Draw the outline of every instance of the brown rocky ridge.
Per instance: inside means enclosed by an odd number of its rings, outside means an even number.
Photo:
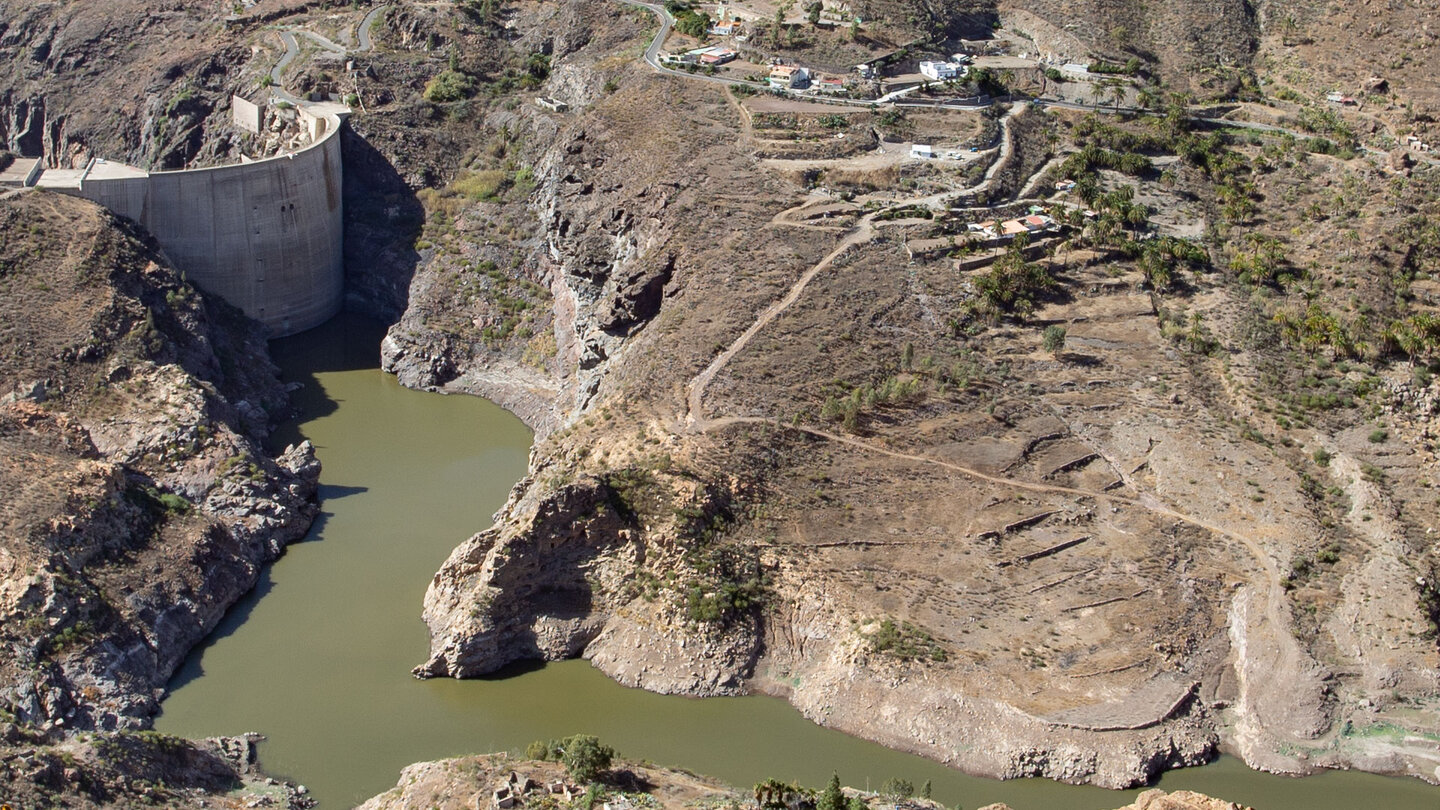
[[[420,763],[405,768],[396,787],[361,804],[359,810],[469,810],[505,802],[512,808],[552,807],[581,794],[594,805],[615,808],[647,807],[668,810],[702,807],[718,810],[753,810],[760,806],[758,796],[767,784],[757,785],[753,796],[687,771],[659,767],[648,763],[617,761],[596,782],[577,785],[559,763],[527,759],[505,754],[487,754]],[[1152,790],[1140,794],[1135,802],[1117,810],[1249,810],[1237,804],[1214,799],[1193,792]],[[924,798],[903,798],[842,788],[850,808],[902,807],[906,810],[941,810],[943,806]],[[791,791],[789,806],[815,808],[815,797],[803,789],[774,782],[774,787]],[[991,804],[979,810],[1011,810],[1006,804]],[[782,801],[781,796],[768,794],[764,798]]]
[[[254,764],[249,742],[197,744],[161,736],[134,736],[129,730],[147,728],[171,672],[289,542],[303,535],[315,513],[314,494],[319,466],[308,443],[272,459],[260,447],[272,421],[287,405],[258,327],[225,304],[207,300],[178,276],[142,235],[89,202],[32,192],[0,202],[0,280],[6,303],[0,334],[0,488],[7,494],[0,515],[0,642],[7,650],[0,668],[0,699],[6,718],[1,792],[9,799],[69,796],[81,806],[116,806],[147,797],[171,799],[244,790]]]
[[[1394,174],[1385,155],[1432,127],[1423,35],[1407,60],[1382,38],[1348,37],[1349,61],[1384,81],[1355,109],[1318,96],[1354,83],[1327,49],[1352,20],[1347,9],[1170,3],[984,5],[878,4],[864,41],[811,31],[754,44],[747,59],[878,56],[912,43],[911,61],[998,21],[1002,34],[1100,63],[1138,62],[1112,111],[1003,103],[984,110],[808,106],[653,70],[639,59],[656,24],[650,11],[595,3],[393,3],[381,18],[380,47],[350,74],[316,59],[291,69],[304,86],[354,91],[362,104],[346,159],[352,305],[394,318],[383,360],[407,385],[491,396],[538,429],[531,469],[491,528],[462,543],[437,574],[424,607],[433,647],[420,675],[470,677],[522,658],[584,656],[621,682],[663,692],[782,694],[815,721],[994,777],[1035,775],[1119,787],[1232,750],[1253,766],[1289,773],[1344,766],[1436,780],[1433,723],[1440,700],[1434,482],[1437,232],[1435,163],[1419,150]],[[257,91],[279,50],[259,22],[206,31],[226,56],[207,97]],[[968,248],[968,227],[1028,214],[1034,205],[1063,225],[1022,250]],[[342,35],[366,12],[268,4],[264,18]],[[61,84],[76,107],[100,108],[68,62],[44,57],[21,94]],[[52,155],[100,148],[108,135],[77,111]],[[998,77],[1020,92],[1047,87],[1044,71],[1020,67]],[[223,135],[210,114],[190,155],[220,154]],[[963,153],[959,159],[908,159],[913,143]],[[0,42],[19,61],[32,39],[10,32]],[[176,25],[207,19],[198,4],[178,4]],[[134,58],[157,59],[159,42],[141,38]],[[17,111],[5,140],[35,129]],[[1425,4],[1404,5],[1404,18],[1422,27]],[[538,108],[538,95],[565,101],[565,113]],[[175,97],[160,79],[146,104]],[[1215,105],[1169,94],[1187,87]]]

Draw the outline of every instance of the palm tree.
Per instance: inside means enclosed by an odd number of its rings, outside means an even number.
[[[1119,112],[1121,105],[1125,102],[1127,95],[1127,85],[1123,82],[1117,80],[1109,87],[1110,95],[1115,107],[1116,112]]]

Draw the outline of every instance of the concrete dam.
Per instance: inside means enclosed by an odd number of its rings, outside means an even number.
[[[343,301],[343,227],[341,130],[350,108],[337,104],[307,104],[297,107],[299,119],[312,137],[305,147],[269,158],[225,166],[151,173],[125,164],[93,159],[83,170],[46,170],[31,182],[40,188],[85,197],[146,227],[171,261],[193,284],[224,299],[264,325],[271,337],[290,335],[320,325],[339,311]]]

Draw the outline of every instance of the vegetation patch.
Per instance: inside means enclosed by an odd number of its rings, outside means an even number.
[[[948,654],[942,645],[925,629],[908,621],[898,622],[891,618],[885,618],[860,628],[860,632],[872,652],[904,661],[927,661],[942,662],[948,660]]]

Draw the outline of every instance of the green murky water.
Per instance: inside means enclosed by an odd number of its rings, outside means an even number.
[[[310,438],[323,461],[323,515],[306,541],[293,546],[177,675],[156,727],[172,734],[203,736],[258,731],[268,736],[260,751],[265,768],[305,783],[326,809],[347,807],[393,786],[406,763],[470,753],[522,749],[529,741],[581,732],[596,734],[628,756],[689,768],[744,786],[772,776],[820,787],[833,770],[850,786],[876,786],[890,777],[933,782],[935,799],[969,808],[1003,800],[1019,810],[1101,810],[1129,802],[1126,794],[1036,780],[1000,782],[976,778],[811,724],[782,700],[760,697],[697,700],[625,689],[580,661],[517,669],[493,679],[415,681],[408,671],[427,657],[427,633],[418,616],[427,582],[453,547],[488,521],[524,470],[531,436],[520,422],[486,400],[411,392],[375,368],[380,332],[374,324],[345,318],[273,346],[287,379],[302,382],[303,418],[280,433],[280,441]],[[1440,790],[1417,782],[1341,772],[1298,780],[1255,773],[1231,758],[1214,765],[1169,774],[1160,787],[1194,789],[1266,810],[1440,809]]]

